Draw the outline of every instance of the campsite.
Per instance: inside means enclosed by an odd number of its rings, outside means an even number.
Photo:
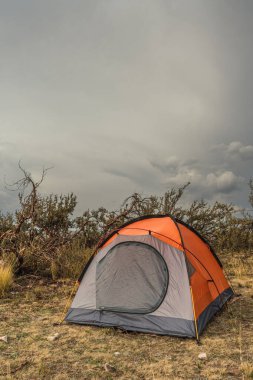
[[[124,202],[118,211],[94,210],[76,218],[71,216],[76,204],[75,196],[41,196],[39,191],[42,181],[46,180],[44,171],[38,182],[20,165],[22,177],[19,181],[20,206],[16,216],[19,224],[2,214],[1,223],[2,274],[12,259],[13,280],[2,284],[0,333],[1,367],[0,377],[4,379],[177,379],[251,379],[252,373],[253,270],[251,216],[237,217],[232,206],[217,203],[211,206],[201,201],[189,209],[179,204],[189,184],[169,190],[161,197],[144,197],[135,193]],[[95,310],[87,313],[85,307],[93,302],[93,284],[88,282],[92,275],[94,263],[97,267]],[[219,250],[218,257],[208,241],[194,229],[181,221],[188,216],[194,226],[205,226],[201,234],[210,238]],[[252,203],[253,185],[251,180],[249,199]],[[206,296],[200,305],[197,297],[202,294]],[[163,297],[157,304],[156,294]],[[222,221],[223,235],[218,227]],[[147,210],[157,213],[150,217]],[[161,210],[171,210],[163,216]],[[174,313],[182,315],[183,319],[178,319]],[[157,259],[164,250],[164,258]],[[189,284],[193,286],[192,299]],[[140,212],[144,216],[135,218]],[[165,261],[168,266],[164,273]],[[38,219],[38,211],[43,213]]]
[[[0,0],[0,380],[253,380],[253,49],[253,0]]]

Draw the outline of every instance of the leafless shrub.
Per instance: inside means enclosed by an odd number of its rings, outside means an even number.
[[[23,177],[9,187],[12,189],[18,189],[19,207],[14,216],[8,215],[5,217],[0,214],[0,254],[6,258],[9,255],[14,255],[16,259],[16,266],[17,272],[34,271],[49,272],[53,264],[61,254],[61,251],[80,235],[85,223],[79,228],[76,228],[75,220],[71,217],[76,205],[76,198],[72,193],[67,195],[51,195],[43,197],[38,193],[38,189],[44,179],[48,169],[43,169],[40,180],[36,182],[28,172],[19,164]]]

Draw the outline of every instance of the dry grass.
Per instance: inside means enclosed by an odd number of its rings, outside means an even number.
[[[241,296],[233,299],[223,311],[210,324],[201,338],[201,345],[197,345],[194,340],[135,333],[124,333],[118,330],[65,324],[56,325],[62,316],[62,312],[74,282],[48,282],[34,278],[24,278],[14,287],[14,291],[0,303],[0,335],[8,335],[9,343],[0,342],[0,379],[48,379],[62,380],[73,379],[157,379],[185,379],[189,380],[236,379],[253,379],[253,297],[252,258],[237,254],[233,260],[228,255],[222,259],[232,276],[232,283],[235,289]],[[52,342],[47,340],[48,336],[59,332],[59,338]],[[207,360],[201,362],[198,358],[199,352],[206,352]],[[238,273],[238,264],[244,267]]]
[[[13,270],[11,265],[7,264],[3,265],[0,265],[0,297],[3,297],[6,292],[11,286],[13,282]]]

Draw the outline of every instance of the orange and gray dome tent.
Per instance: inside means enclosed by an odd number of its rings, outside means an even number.
[[[208,242],[189,225],[169,215],[151,215],[132,220],[111,233],[104,239],[85,267],[79,279],[79,287],[69,310],[65,318],[67,322],[108,327],[117,327],[126,330],[184,337],[195,337],[197,340],[209,321],[234,294],[224,274],[221,262]]]

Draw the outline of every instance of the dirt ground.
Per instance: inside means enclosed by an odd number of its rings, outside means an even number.
[[[8,335],[8,342],[0,341],[0,379],[132,379],[238,379],[253,379],[253,275],[252,254],[228,254],[223,258],[224,266],[229,273],[234,290],[241,295],[233,299],[223,311],[213,319],[202,336],[200,346],[194,340],[135,333],[126,333],[119,330],[66,324],[58,324],[63,315],[63,311],[74,283],[70,281],[49,282],[35,277],[24,277],[17,280],[11,292],[4,299],[0,299],[0,336]],[[202,352],[206,353],[207,359],[202,361],[197,356]],[[60,334],[53,342],[48,337],[56,333]]]

